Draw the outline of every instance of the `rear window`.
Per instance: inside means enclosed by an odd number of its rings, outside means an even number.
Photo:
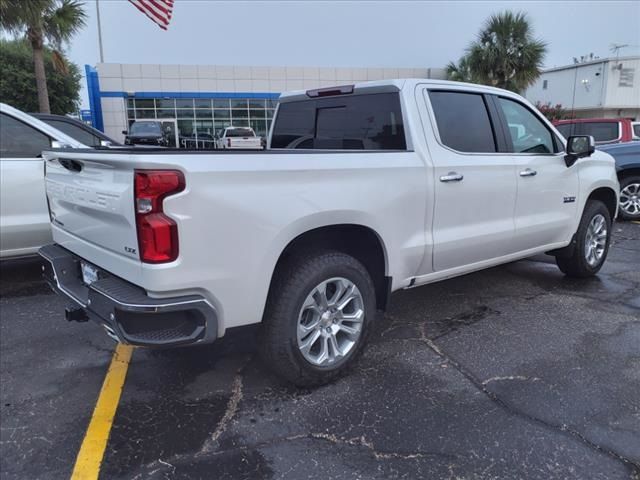
[[[254,137],[255,133],[251,129],[247,128],[235,128],[233,129],[228,129],[226,132],[225,136],[228,137]]]
[[[406,150],[406,142],[398,92],[373,94],[321,98],[280,104],[271,140],[271,148],[302,149],[374,150]]]
[[[589,135],[593,136],[596,142],[604,142],[617,140],[619,137],[619,122],[577,122],[575,123],[567,123],[555,126],[562,134],[566,138],[573,135]]]
[[[130,128],[130,134],[136,136],[146,136],[144,135],[153,136],[161,136],[162,134],[161,127],[159,122],[134,122]]]
[[[617,140],[619,136],[619,127],[617,122],[594,122],[592,123],[584,123],[580,124],[583,135],[592,135],[596,142],[601,142]]]

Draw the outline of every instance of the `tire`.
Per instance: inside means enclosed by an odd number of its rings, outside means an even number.
[[[621,219],[628,220],[640,220],[640,176],[632,176],[621,179],[620,184],[620,194],[619,215]]]
[[[570,255],[556,255],[556,262],[560,270],[568,276],[582,278],[595,275],[600,269],[606,260],[611,238],[611,217],[609,211],[603,202],[595,200],[589,200],[586,205],[575,237],[575,244]],[[607,230],[603,233],[601,229],[597,235],[593,233],[598,229],[592,230],[592,226],[598,224],[603,221],[602,226]],[[598,248],[589,248],[589,242],[600,240]]]
[[[377,315],[374,284],[366,268],[356,259],[343,253],[329,251],[298,256],[285,264],[277,273],[271,288],[263,320],[261,340],[261,356],[270,368],[280,376],[300,387],[313,387],[328,383],[342,375],[354,362],[362,351],[373,326]],[[337,299],[346,302],[349,290],[353,299],[343,305],[340,311],[338,301],[333,307],[324,308],[332,302],[325,302],[323,307],[316,299],[322,299],[321,291],[324,287],[324,298],[331,300],[341,291],[343,296]],[[360,309],[362,313],[361,322],[355,320]],[[331,340],[329,332],[334,332],[335,344]],[[349,334],[341,329],[346,328],[352,329]],[[348,320],[345,316],[353,316],[354,320]],[[338,354],[339,350],[345,353],[342,357]],[[299,333],[308,330],[308,335]],[[334,358],[325,358],[333,353]],[[350,284],[356,288],[350,290]]]

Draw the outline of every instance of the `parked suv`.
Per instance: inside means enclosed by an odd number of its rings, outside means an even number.
[[[48,151],[46,182],[55,243],[41,249],[50,283],[76,304],[66,312],[69,319],[94,319],[116,340],[142,346],[196,345],[215,341],[231,328],[262,322],[261,356],[273,370],[298,385],[317,385],[334,379],[355,361],[392,291],[415,287],[546,252],[554,255],[561,272],[578,278],[597,274],[607,257],[619,187],[612,156],[595,149],[592,136],[573,136],[566,141],[530,103],[512,92],[484,86],[442,81],[412,79],[383,81],[282,94],[266,151],[169,152],[165,151]],[[75,194],[76,185],[82,185],[82,195]]]
[[[603,146],[598,148],[614,157],[616,164],[616,169],[620,185],[620,218],[627,220],[640,220],[640,142],[629,142],[629,143],[609,145]]]
[[[597,144],[602,144],[628,142],[634,140],[640,140],[640,122],[635,122],[626,118],[615,119],[615,118],[588,118],[584,119],[559,120],[554,122],[557,129],[566,137],[573,135],[589,135],[593,136]]]

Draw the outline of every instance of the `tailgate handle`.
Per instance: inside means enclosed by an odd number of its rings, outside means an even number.
[[[83,164],[80,162],[75,160],[67,159],[58,159],[58,162],[66,169],[75,172],[79,172],[82,170]]]

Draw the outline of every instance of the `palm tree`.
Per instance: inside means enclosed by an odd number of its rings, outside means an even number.
[[[53,58],[56,69],[65,72],[66,66],[61,51],[63,44],[69,41],[72,36],[86,24],[86,16],[82,4],[79,0],[0,0],[0,30],[15,35],[25,34],[32,48],[39,107],[40,113],[50,113],[49,101],[44,62],[44,48],[46,42],[53,47]]]
[[[467,55],[470,68],[479,82],[517,92],[521,92],[534,82],[539,75],[546,49],[546,43],[534,38],[526,14],[507,11],[490,17],[479,34],[477,40],[470,45]]]
[[[450,62],[446,67],[447,78],[450,80],[461,82],[477,83],[474,72],[472,72],[468,57],[464,56],[459,59],[458,63]]]

